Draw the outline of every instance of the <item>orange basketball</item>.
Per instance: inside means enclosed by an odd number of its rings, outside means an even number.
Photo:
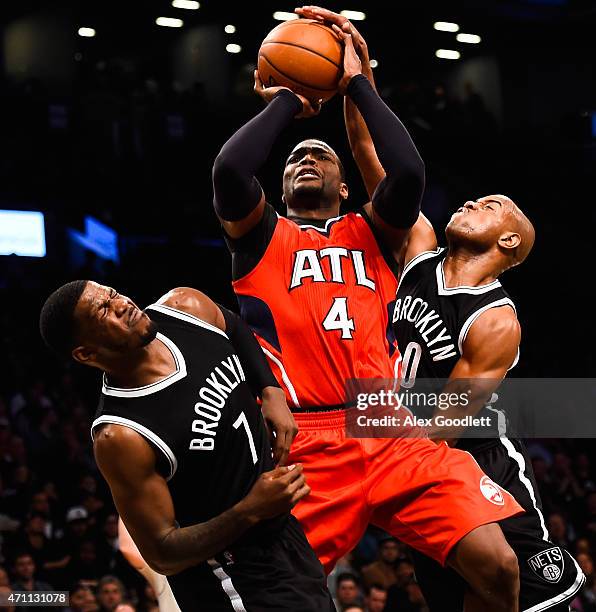
[[[298,19],[285,22],[274,28],[264,40],[260,48],[258,58],[258,69],[262,82],[266,87],[283,85],[289,87],[295,92],[311,100],[328,100],[336,93],[339,80],[343,71],[343,47],[332,29],[314,20]]]

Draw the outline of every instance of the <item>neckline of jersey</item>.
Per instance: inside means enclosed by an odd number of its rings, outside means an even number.
[[[106,373],[103,374],[103,380],[102,393],[106,395],[122,397],[137,397],[149,395],[165,388],[185,377],[187,373],[185,360],[180,350],[174,342],[162,333],[158,332],[155,338],[162,342],[171,353],[175,363],[176,370],[162,379],[141,387],[129,388],[121,388],[108,385]]]
[[[445,258],[442,258],[436,268],[436,274],[438,290],[440,295],[460,293],[475,294],[480,294],[488,292],[496,288],[501,287],[500,281],[497,279],[487,284],[475,286],[458,285],[454,287],[447,287],[446,284],[444,272],[444,264]]]
[[[329,224],[339,220],[346,216],[345,214],[336,217],[325,219],[306,219],[295,216],[288,216],[287,219],[295,223],[302,229],[314,229],[318,231],[326,233],[329,229]],[[317,221],[320,222],[321,226],[312,223]]]

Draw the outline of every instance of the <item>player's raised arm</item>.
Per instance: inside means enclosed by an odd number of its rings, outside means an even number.
[[[284,87],[265,87],[255,70],[255,92],[267,102],[267,107],[235,133],[223,146],[215,161],[212,174],[215,210],[227,234],[232,238],[240,238],[256,225],[262,217],[265,203],[265,196],[255,175],[265,162],[277,138],[295,117],[308,117],[319,113],[319,107]]]
[[[344,40],[344,72],[339,85],[339,91],[350,97],[364,118],[385,173],[385,177],[378,185],[373,195],[370,213],[373,223],[387,239],[395,253],[399,251],[411,228],[417,220],[424,188],[425,176],[424,164],[406,129],[392,111],[388,108],[375,91],[369,81],[362,73],[361,62],[355,50],[348,23],[341,29],[334,24],[334,31]]]
[[[488,401],[517,359],[521,335],[521,329],[514,310],[509,306],[501,306],[496,308],[492,308],[481,314],[471,327],[463,344],[463,353],[450,374],[449,380],[443,392],[457,395],[466,394],[467,405],[450,406],[445,410],[438,410],[436,414],[440,414],[446,418],[459,418],[469,415],[475,415]],[[443,429],[434,423],[429,435],[436,441],[445,441],[454,446],[465,427],[458,428],[450,427]]]
[[[234,313],[223,306],[215,303],[207,295],[193,288],[181,287],[172,290],[160,299],[159,303],[187,312],[225,331],[234,347],[246,374],[246,380],[255,396],[261,397],[262,403],[261,409],[268,432],[275,461],[281,465],[285,464],[292,443],[298,431],[295,420],[287,405],[285,394],[277,381],[261,348],[249,327]]]
[[[365,122],[356,105],[349,96],[344,96],[344,114],[348,138],[353,156],[357,164],[370,199],[376,188],[385,176],[385,171],[376,153],[374,145]],[[354,47],[361,61],[362,72],[368,79],[375,90],[374,76],[371,68],[367,44],[364,38],[352,23],[344,16],[324,8],[316,6],[304,6],[295,10],[301,17],[318,20],[341,27],[348,23],[349,25]]]
[[[173,504],[166,481],[157,471],[155,453],[149,444],[141,435],[126,427],[109,423],[95,434],[94,449],[96,461],[110,488],[118,511],[143,557],[151,568],[160,574],[171,575],[208,560],[231,544],[250,528],[262,520],[272,518],[288,511],[311,490],[305,482],[301,465],[283,467],[261,474],[246,497],[225,512],[205,522],[180,528],[176,522]],[[135,456],[135,461],[122,461],[125,456]],[[201,492],[197,491],[197,504],[201,504]]]
[[[378,157],[370,133],[364,120],[355,103],[349,96],[344,96],[344,116],[348,138],[353,156],[362,177],[368,194],[371,199],[377,187],[386,176],[385,171]],[[296,9],[297,13],[306,18],[319,20],[336,25],[342,28],[347,24],[350,32],[355,50],[361,61],[363,75],[367,77],[372,86],[376,90],[373,73],[370,62],[367,42],[357,29],[346,17],[324,8],[316,6],[306,6]],[[420,212],[416,221],[397,256],[398,261],[402,266],[420,252],[435,249],[437,245],[436,235],[428,219]],[[395,253],[396,249],[393,244],[393,238],[397,238],[398,243],[402,242],[401,235],[396,236],[392,234],[384,236]],[[400,201],[395,201],[392,206],[400,206]]]

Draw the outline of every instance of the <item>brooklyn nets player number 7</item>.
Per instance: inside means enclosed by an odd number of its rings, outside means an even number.
[[[180,609],[214,612],[273,609],[280,610],[333,610],[322,567],[289,509],[310,492],[299,464],[274,467],[269,437],[254,395],[262,396],[269,421],[274,421],[280,444],[274,449],[283,462],[296,428],[281,392],[255,339],[238,317],[193,288],[174,289],[144,311],[114,289],[89,281],[76,281],[63,286],[48,298],[40,316],[40,330],[49,347],[104,372],[99,408],[92,426],[95,458],[110,487],[118,512],[144,559],[153,570],[166,576]]]

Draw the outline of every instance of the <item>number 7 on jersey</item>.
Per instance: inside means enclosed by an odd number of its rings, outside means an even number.
[[[253,464],[256,464],[258,459],[253,437],[245,414],[242,411],[239,416],[233,424],[234,429],[239,429],[243,425],[245,429],[248,438],[251,455],[253,460]]]

